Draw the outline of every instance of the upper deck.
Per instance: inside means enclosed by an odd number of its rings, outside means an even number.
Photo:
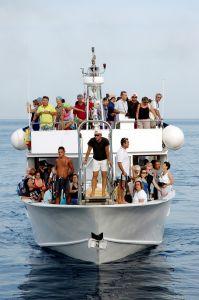
[[[57,150],[59,146],[64,146],[66,150],[67,155],[73,157],[78,157],[78,130],[54,130],[50,131],[31,131],[31,149],[28,156],[57,156]],[[162,154],[167,151],[162,147],[162,128],[148,129],[134,129],[132,125],[128,128],[112,129],[112,151],[115,155],[120,146],[120,142],[122,137],[128,137],[129,141],[129,145],[128,152],[134,154]],[[88,130],[83,130],[81,131],[83,147],[83,153],[86,153],[87,148],[87,144],[90,138],[94,137],[94,130],[90,129]],[[108,138],[110,141],[109,130],[105,129],[102,132],[102,136]]]

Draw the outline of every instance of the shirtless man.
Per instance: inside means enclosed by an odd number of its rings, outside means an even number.
[[[74,172],[74,168],[72,162],[69,158],[65,156],[65,148],[61,146],[61,147],[58,148],[58,153],[59,157],[56,160],[55,168],[56,170],[56,180],[55,185],[56,197],[55,204],[60,204],[60,200],[62,189],[64,193],[65,193],[66,199],[69,193],[69,176]]]

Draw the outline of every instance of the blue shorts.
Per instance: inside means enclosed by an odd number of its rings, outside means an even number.
[[[56,178],[55,185],[55,192],[57,197],[60,197],[61,195],[62,190],[64,191],[62,192],[66,195],[68,195],[69,191],[69,187],[70,185],[68,176],[67,178],[58,177],[60,178]]]

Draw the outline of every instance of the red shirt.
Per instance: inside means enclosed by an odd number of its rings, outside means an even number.
[[[80,104],[77,102],[76,101],[75,108],[77,108],[85,111],[83,112],[74,110],[74,115],[78,117],[79,119],[84,120],[86,119],[86,104],[84,102],[81,104]],[[89,110],[93,108],[94,104],[93,103],[89,103]]]

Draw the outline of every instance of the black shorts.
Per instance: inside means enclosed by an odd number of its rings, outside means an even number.
[[[69,178],[65,178],[59,177],[61,178],[57,178],[55,182],[55,192],[57,197],[61,196],[61,193],[63,189],[63,192],[66,196],[69,192],[69,188],[70,184],[69,182]]]

